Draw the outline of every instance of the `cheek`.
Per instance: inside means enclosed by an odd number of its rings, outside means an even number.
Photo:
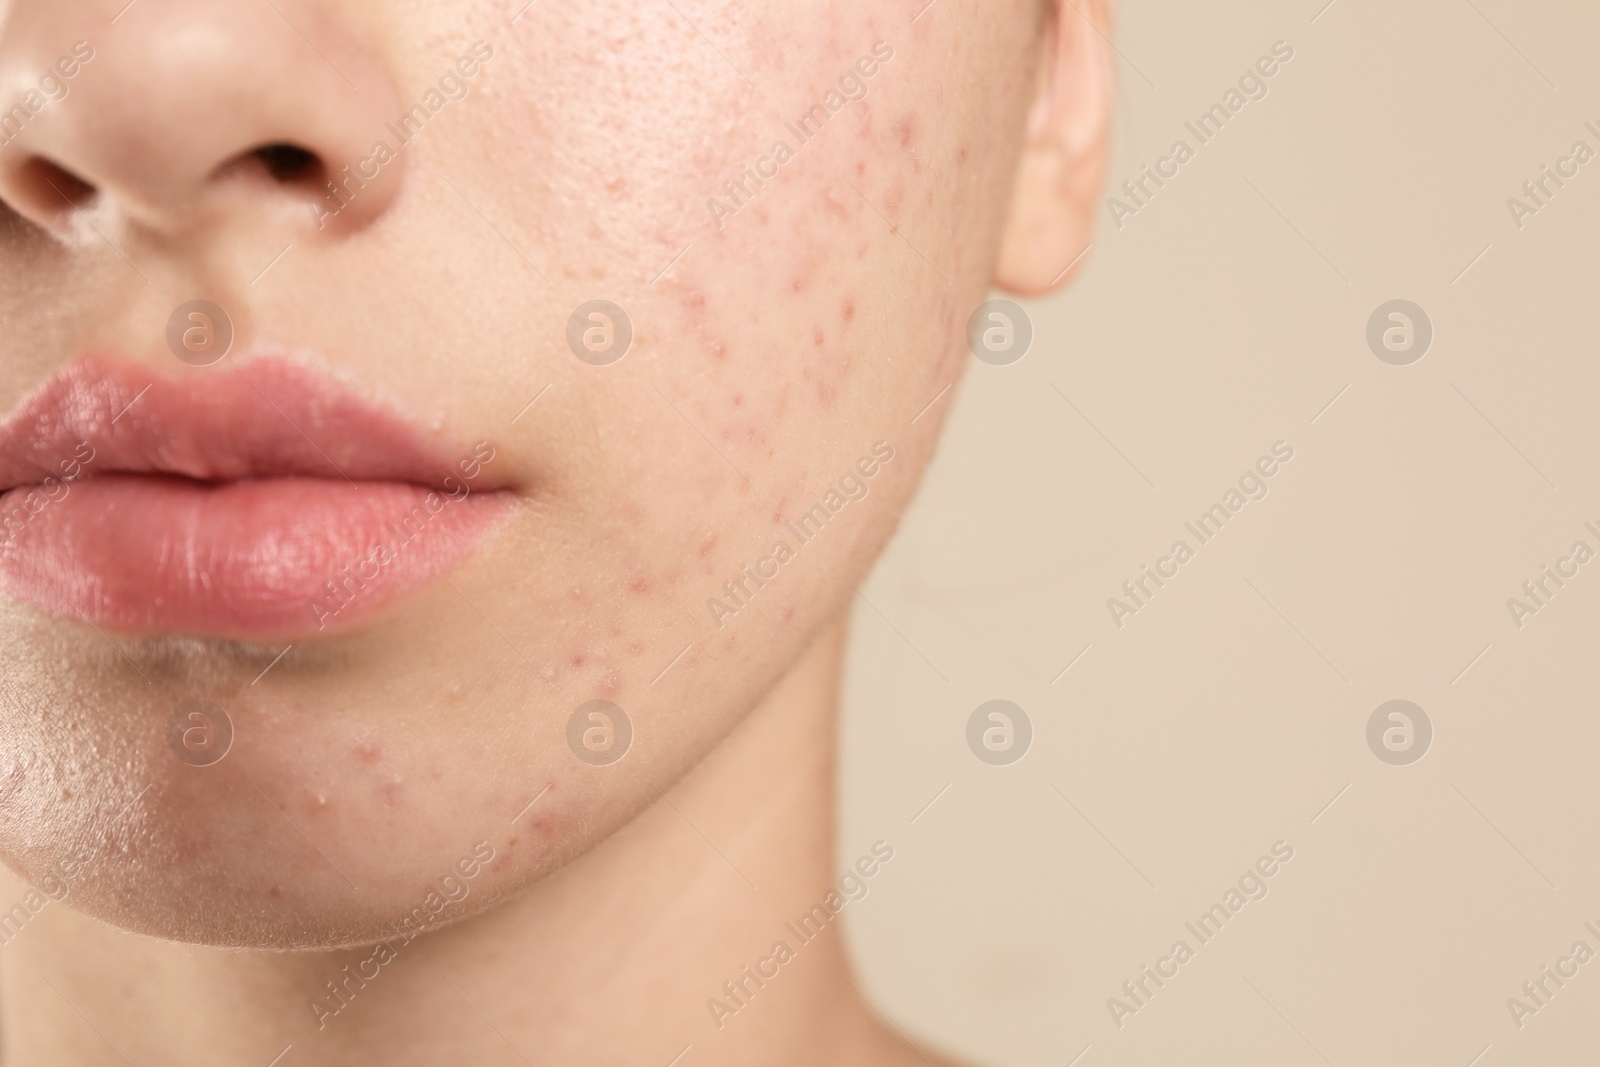
[[[657,385],[690,384],[717,423],[698,427],[716,441],[743,441],[755,448],[815,430],[816,420],[851,418],[849,393],[867,391],[860,371],[876,349],[886,357],[914,351],[917,361],[892,360],[901,378],[952,377],[948,344],[986,264],[972,260],[974,242],[951,230],[936,173],[952,191],[968,177],[966,131],[939,117],[942,76],[924,58],[939,51],[932,23],[913,24],[901,5],[834,6],[652,5],[624,20],[583,12],[555,13],[547,47],[534,38],[502,68],[497,125],[521,127],[495,171],[528,177],[514,193],[526,219],[538,219],[545,251],[564,265],[552,278],[562,308],[603,295],[622,303],[634,322],[638,356],[656,360]],[[876,49],[895,52],[867,79],[856,68]],[[837,89],[845,75],[857,76],[866,94],[852,100]],[[561,108],[522,109],[519,101],[560,100]]]

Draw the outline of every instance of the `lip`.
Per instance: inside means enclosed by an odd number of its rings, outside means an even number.
[[[264,356],[178,379],[137,364],[96,358],[80,359],[46,380],[0,426],[0,592],[60,615],[126,631],[256,639],[307,636],[354,625],[415,590],[468,555],[512,504],[507,480],[494,470],[494,445],[441,446],[400,416],[288,358]]]

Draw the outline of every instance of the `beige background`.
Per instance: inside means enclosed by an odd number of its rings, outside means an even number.
[[[864,592],[881,613],[859,604],[845,719],[843,861],[884,837],[898,855],[849,918],[867,992],[893,1020],[982,1063],[1013,1065],[1223,1063],[1504,1065],[1590,1063],[1599,1051],[1600,961],[1591,962],[1519,1031],[1505,1001],[1567,950],[1600,915],[1595,638],[1600,631],[1600,560],[1517,630],[1506,598],[1600,524],[1593,311],[1600,160],[1590,164],[1519,232],[1505,200],[1600,124],[1600,7],[1578,2],[1336,0],[1176,3],[1124,2],[1117,33],[1121,87],[1112,184],[1156,158],[1277,39],[1296,51],[1269,87],[1121,230],[1103,225],[1082,278],[1060,298],[1028,304],[1038,334],[1028,357],[1008,368],[975,363],[955,400],[946,441],[912,514]],[[1265,501],[1251,504],[1119,632],[1104,603],[1280,438],[1296,448]],[[1120,1031],[1105,1002],[1167,947],[1278,839],[1293,844],[1295,860]],[[1037,732],[1027,757],[1008,768],[981,764],[964,744],[967,715],[995,696],[1023,705]],[[1435,323],[1432,351],[1408,368],[1377,361],[1363,339],[1370,312],[1396,296],[1419,302]],[[1379,762],[1364,740],[1368,715],[1392,697],[1421,704],[1437,732],[1426,758],[1405,768]]]

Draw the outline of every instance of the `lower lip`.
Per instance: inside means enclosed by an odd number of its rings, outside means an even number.
[[[454,497],[413,484],[283,478],[215,484],[151,475],[109,474],[54,485],[53,499],[39,487],[22,487],[0,495],[0,591],[51,611],[119,630],[249,638],[302,636],[348,626],[366,618],[463,559],[505,513],[511,501],[505,492],[472,493]]]

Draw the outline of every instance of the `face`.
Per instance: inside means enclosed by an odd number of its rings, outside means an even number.
[[[992,276],[1036,80],[1044,15],[1032,0],[947,1],[920,18],[921,1],[552,5],[137,0],[14,0],[1,10],[0,115],[0,300],[6,537],[0,549],[0,858],[29,881],[67,884],[74,906],[122,927],[170,938],[244,946],[332,945],[387,936],[432,892],[480,909],[570,861],[642,808],[721,739],[847,603],[912,492],[967,354],[966,324]]]

